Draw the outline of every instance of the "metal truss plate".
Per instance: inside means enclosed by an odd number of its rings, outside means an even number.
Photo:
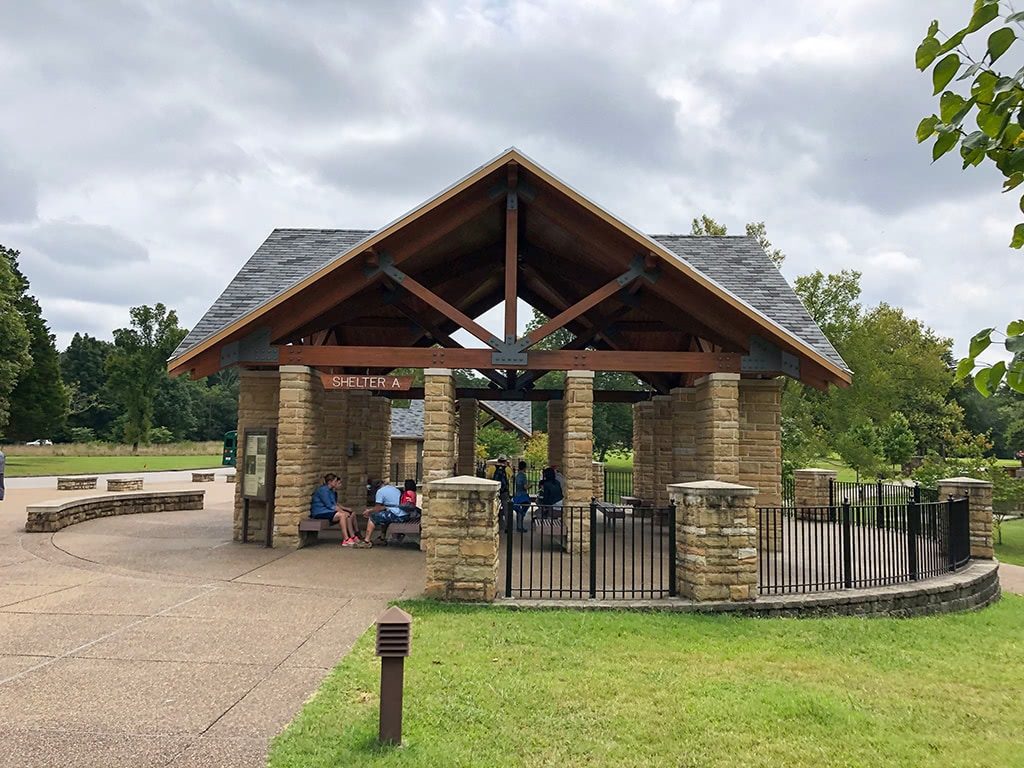
[[[523,366],[527,365],[528,360],[528,353],[521,352],[496,351],[492,353],[491,360],[493,366],[504,368]]]

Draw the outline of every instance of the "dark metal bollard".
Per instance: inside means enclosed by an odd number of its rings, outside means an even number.
[[[377,620],[376,654],[381,658],[381,674],[379,724],[379,741],[383,744],[397,745],[401,743],[404,658],[410,655],[411,645],[411,616],[396,606],[391,606]]]

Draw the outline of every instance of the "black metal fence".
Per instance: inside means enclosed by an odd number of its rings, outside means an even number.
[[[633,496],[633,474],[631,469],[614,469],[604,468],[604,501],[613,504],[620,504],[623,496]]]
[[[784,476],[782,478],[782,502],[784,506],[792,506],[795,502],[795,477],[792,475]]]
[[[849,502],[823,507],[778,507],[758,509],[759,561],[759,593],[764,594],[796,593],[882,586],[933,577],[965,566],[970,556],[969,511],[967,498],[942,501],[920,501],[919,493],[902,503],[881,502],[854,504]]]
[[[542,599],[643,599],[675,595],[675,508],[637,508],[595,503],[587,506],[545,507],[522,505],[507,517],[504,533],[504,593],[506,597]]]
[[[880,481],[872,483],[861,483],[831,479],[830,484],[829,506],[838,506],[845,500],[855,507],[882,504],[906,504],[916,498],[922,502],[931,502],[938,501],[937,489],[925,488],[915,484],[887,483]]]

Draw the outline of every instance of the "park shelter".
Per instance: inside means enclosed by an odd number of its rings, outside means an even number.
[[[780,377],[787,376],[817,388],[850,383],[850,371],[756,241],[746,237],[648,236],[602,208],[513,147],[379,230],[274,230],[176,350],[168,364],[171,373],[203,377],[232,365],[242,369],[238,429],[276,428],[277,440],[272,530],[275,544],[298,546],[298,522],[308,514],[308,497],[324,471],[335,471],[345,479],[343,503],[361,504],[367,478],[389,477],[389,397],[424,399],[423,472],[425,482],[473,472],[474,414],[482,401],[547,401],[550,461],[564,468],[567,504],[588,503],[592,493],[593,405],[596,400],[634,403],[635,493],[659,504],[667,501],[667,484],[699,479],[743,483],[757,488],[759,503],[778,503],[781,476]],[[325,389],[320,373],[379,377],[398,368],[424,369],[423,386],[399,392]],[[644,392],[593,390],[596,370],[634,373],[648,386]],[[518,334],[517,297],[546,314],[550,322],[526,335]],[[487,388],[457,388],[452,369],[474,369],[488,380]],[[476,321],[483,312],[503,304],[503,333],[493,334]],[[564,390],[538,389],[537,378],[551,370],[566,371]],[[575,338],[560,349],[536,349],[538,343],[563,327]],[[464,348],[451,335],[461,328],[482,346]],[[255,503],[249,525],[262,529],[261,506]],[[424,535],[431,514],[429,493],[424,508]]]

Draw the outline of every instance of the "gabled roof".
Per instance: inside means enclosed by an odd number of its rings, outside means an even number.
[[[422,439],[424,423],[424,402],[420,400],[411,400],[408,407],[400,407],[393,405],[391,411],[391,438]],[[527,401],[477,401],[480,407],[507,422],[524,436],[532,435],[532,412],[531,403]]]
[[[307,289],[338,270],[355,267],[356,259],[432,212],[479,183],[488,184],[496,171],[514,163],[552,189],[635,245],[676,269],[681,277],[704,289],[734,313],[770,337],[776,338],[826,371],[830,379],[842,384],[850,381],[849,369],[808,315],[794,293],[754,241],[744,238],[695,238],[667,236],[652,239],[606,211],[512,147],[397,220],[372,233],[360,230],[275,230],[174,353],[170,367],[185,370],[196,355],[255,329],[261,317],[279,310],[290,313],[298,297],[310,295]]]

